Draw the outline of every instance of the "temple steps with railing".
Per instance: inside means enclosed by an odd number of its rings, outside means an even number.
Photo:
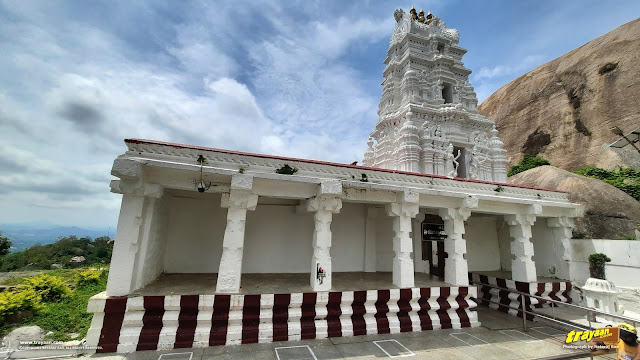
[[[572,299],[570,295],[572,288],[571,282],[560,280],[556,281],[524,282],[474,273],[469,273],[469,279],[471,284],[478,286],[478,302],[483,303],[480,299],[484,299],[486,304],[491,308],[507,313],[514,316],[522,317],[522,306],[521,295],[510,291],[514,290],[533,295],[545,298],[566,303],[572,303]],[[545,300],[529,297],[525,297],[524,301],[526,310],[529,311],[533,308],[539,308],[553,305]],[[487,286],[482,286],[482,284],[493,285],[503,289],[498,289]],[[528,320],[532,320],[532,315],[527,315]]]

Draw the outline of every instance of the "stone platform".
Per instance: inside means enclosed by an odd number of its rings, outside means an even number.
[[[511,280],[506,272],[495,272],[491,273],[469,273],[469,279],[472,284],[486,284],[500,287],[504,290],[494,288],[487,286],[478,285],[478,298],[493,301],[493,303],[478,301],[490,307],[515,316],[522,317],[522,306],[521,295],[512,292],[511,290],[516,290],[525,293],[542,297],[550,300],[554,300],[566,303],[572,303],[572,298],[570,295],[572,288],[571,282],[557,279],[547,278],[539,278],[537,282],[524,282]],[[526,311],[547,306],[552,306],[552,303],[541,299],[526,297],[525,302]],[[532,320],[533,316],[527,313],[527,319]]]
[[[320,292],[296,292],[241,294],[176,294],[132,295],[120,297],[108,297],[104,292],[89,299],[88,311],[94,314],[91,328],[87,335],[87,345],[100,347],[96,352],[115,352],[124,353],[145,350],[156,350],[256,343],[394,333],[479,326],[477,314],[473,309],[477,304],[470,298],[478,296],[475,287],[442,286],[420,287],[400,289],[359,289],[367,283],[354,284],[355,290]]]

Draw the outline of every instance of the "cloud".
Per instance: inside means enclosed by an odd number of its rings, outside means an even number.
[[[530,70],[535,66],[541,65],[545,59],[545,55],[530,55],[523,58],[519,63],[506,65],[498,65],[488,68],[483,66],[475,75],[475,79],[478,80],[492,79],[517,75],[519,75]]]

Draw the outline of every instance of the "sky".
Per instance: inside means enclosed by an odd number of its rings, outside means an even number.
[[[65,1],[55,0],[0,0],[0,219],[0,223],[33,223],[99,227],[116,226],[121,196],[109,192],[110,170],[115,158],[126,151],[124,138],[141,138],[253,152],[349,163],[362,159],[368,136],[375,126],[385,57],[394,23],[393,12],[396,8],[429,10],[460,32],[460,46],[469,50],[463,59],[480,102],[509,81],[635,18],[640,12],[639,1],[543,0],[437,0],[416,2],[319,0],[213,1],[196,0],[146,1],[124,0]]]

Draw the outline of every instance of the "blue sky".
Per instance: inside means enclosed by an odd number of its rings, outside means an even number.
[[[0,153],[0,223],[46,222],[51,224],[89,226],[115,226],[121,197],[109,192],[110,169],[114,158],[125,151],[124,138],[134,137],[341,162],[361,160],[369,134],[377,119],[376,111],[381,90],[383,63],[394,23],[393,12],[397,7],[408,11],[412,5],[434,13],[460,32],[460,45],[469,50],[463,61],[473,72],[470,78],[480,102],[508,81],[587,42],[635,18],[640,12],[640,2],[628,1],[517,1],[424,1],[420,3],[384,1],[78,1],[0,1]]]

